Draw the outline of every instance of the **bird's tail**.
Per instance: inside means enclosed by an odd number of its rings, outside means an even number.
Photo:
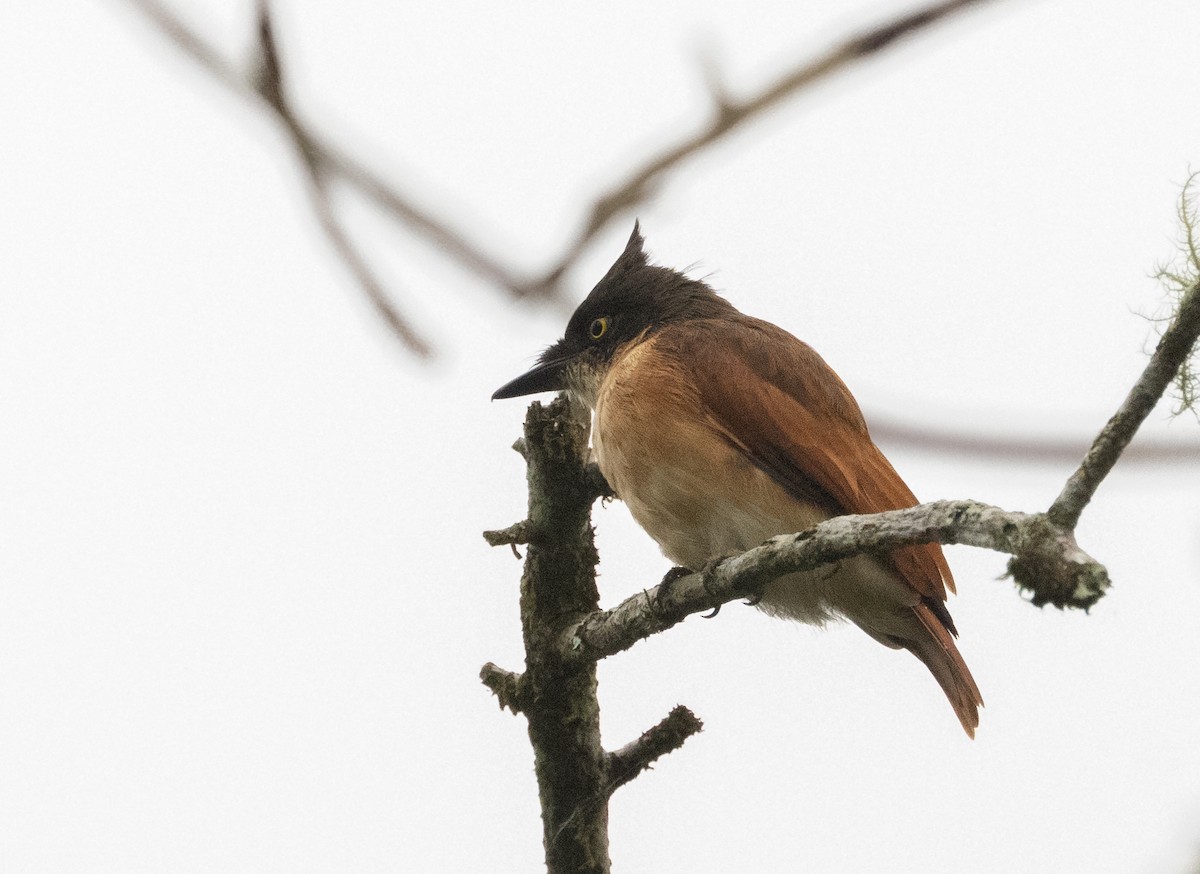
[[[978,708],[983,705],[982,696],[949,631],[925,603],[919,603],[911,608],[916,615],[925,633],[914,638],[899,641],[901,645],[924,663],[942,688],[968,736],[974,739],[975,731],[979,724]]]

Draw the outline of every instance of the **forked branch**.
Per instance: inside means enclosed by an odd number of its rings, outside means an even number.
[[[562,277],[579,261],[598,234],[651,196],[659,182],[682,163],[806,89],[965,9],[990,0],[942,0],[917,11],[884,21],[787,71],[756,94],[734,100],[718,82],[711,86],[714,111],[708,125],[674,142],[601,190],[585,209],[581,231],[539,276],[507,263],[402,190],[329,141],[299,115],[285,87],[286,79],[267,0],[257,0],[257,50],[250,76],[190,28],[161,0],[129,0],[152,24],[226,88],[271,112],[281,123],[305,165],[314,210],[333,247],[386,322],[408,348],[419,355],[428,354],[428,346],[399,312],[346,232],[328,194],[331,184],[344,183],[455,262],[515,298],[563,299]]]

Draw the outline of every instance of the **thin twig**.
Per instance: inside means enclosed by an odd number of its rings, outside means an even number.
[[[379,315],[408,349],[420,357],[428,357],[433,353],[430,345],[399,312],[364,256],[351,240],[334,208],[330,188],[330,169],[312,141],[304,125],[300,122],[288,97],[268,0],[257,0],[258,66],[254,80],[258,92],[268,106],[272,108],[291,138],[306,173],[310,198],[316,216],[331,245],[369,299]]]
[[[606,755],[607,790],[610,794],[622,785],[629,782],[651,766],[654,761],[682,746],[688,738],[703,730],[703,723],[693,712],[683,705],[676,705],[664,719],[641,735],[638,739]]]
[[[218,51],[186,26],[180,18],[159,0],[128,0],[137,8],[166,36],[180,49],[220,81],[236,90],[246,91],[246,84],[237,68],[225,60]]]
[[[1048,518],[1059,527],[1070,530],[1075,527],[1082,512],[1103,480],[1111,470],[1141,425],[1160,400],[1179,368],[1188,359],[1200,336],[1200,284],[1192,286],[1184,296],[1173,322],[1163,334],[1147,367],[1121,406],[1100,432],[1077,471],[1072,475],[1047,512]]]
[[[309,193],[317,218],[333,247],[383,319],[408,348],[424,358],[431,349],[398,310],[360,251],[352,242],[334,208],[329,189],[333,181],[344,182],[435,243],[444,252],[491,283],[510,289],[517,297],[526,294],[530,284],[476,247],[441,219],[424,210],[361,164],[322,139],[298,116],[284,88],[284,76],[267,4],[262,0],[257,4],[258,54],[252,76],[224,59],[219,51],[198,35],[160,0],[128,0],[170,40],[224,86],[245,99],[256,101],[278,118],[299,154],[308,175]]]
[[[581,257],[594,238],[622,212],[645,201],[663,176],[680,164],[773,107],[819,81],[883,50],[903,37],[924,29],[960,10],[988,0],[946,0],[875,26],[786,74],[754,96],[733,100],[717,82],[710,84],[715,112],[707,127],[660,152],[605,189],[585,209],[586,220],[580,233],[540,276],[530,279],[528,272],[508,266],[454,229],[448,221],[418,204],[302,121],[286,99],[273,100],[159,0],[128,0],[190,57],[196,61],[222,84],[244,98],[265,98],[261,104],[280,118],[299,151],[329,179],[344,182],[431,243],[446,256],[517,298],[563,299],[562,278]],[[275,48],[265,4],[259,1],[260,42]],[[363,285],[378,307],[382,301],[371,287]],[[361,283],[362,271],[351,265]],[[338,252],[346,259],[345,245]],[[273,58],[278,68],[278,51]]]
[[[706,72],[714,110],[711,120],[703,129],[667,147],[632,170],[620,181],[610,186],[594,199],[582,228],[564,253],[536,285],[554,286],[582,255],[587,246],[614,218],[648,199],[666,173],[777,105],[829,76],[843,71],[890,46],[900,39],[932,25],[958,12],[988,0],[944,0],[927,7],[880,24],[837,45],[815,59],[785,73],[758,93],[741,100],[731,98],[725,88],[714,79],[711,69]]]
[[[433,350],[428,341],[416,331],[400,313],[363,254],[352,241],[334,210],[325,173],[309,162],[309,187],[315,213],[321,226],[334,249],[355,279],[387,326],[392,330],[406,347],[420,357],[426,358],[432,355]]]

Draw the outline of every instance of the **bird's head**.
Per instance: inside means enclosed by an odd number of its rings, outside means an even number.
[[[666,325],[695,319],[712,318],[735,312],[735,308],[704,283],[675,270],[649,263],[637,222],[623,252],[570,318],[563,338],[545,349],[532,369],[501,387],[492,395],[493,400],[522,396],[547,391],[570,390],[593,407],[597,389],[617,353],[653,334]]]

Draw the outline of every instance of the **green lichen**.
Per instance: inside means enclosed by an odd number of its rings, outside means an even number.
[[[1177,258],[1156,267],[1154,276],[1162,284],[1167,296],[1164,306],[1166,314],[1150,318],[1156,323],[1159,336],[1177,317],[1185,297],[1190,293],[1196,293],[1200,283],[1200,205],[1196,188],[1200,173],[1192,173],[1183,186],[1177,206],[1177,214],[1180,224]],[[1200,420],[1200,368],[1197,344],[1179,368],[1173,381],[1173,417],[1189,411]]]

